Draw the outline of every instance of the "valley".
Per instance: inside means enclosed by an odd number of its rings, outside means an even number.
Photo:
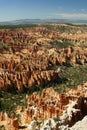
[[[51,130],[74,130],[75,128],[76,122],[87,120],[87,71],[87,26],[85,25],[60,24],[54,23],[44,23],[46,24],[41,23],[41,24],[24,25],[18,26],[20,25],[8,25],[0,27],[0,130],[19,130],[23,129],[28,130],[46,130],[44,129]]]

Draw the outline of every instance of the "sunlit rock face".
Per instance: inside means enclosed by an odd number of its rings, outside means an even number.
[[[2,43],[6,43],[9,47],[10,45],[10,51],[21,51],[19,50],[23,49],[27,47],[25,45],[28,43],[34,44],[37,43],[41,45],[46,44],[44,45],[51,43],[49,42],[53,42],[57,41],[62,43],[63,42],[67,42],[67,41],[72,43],[72,42],[76,45],[83,45],[87,43],[87,32],[84,28],[78,27],[73,26],[73,27],[69,25],[55,24],[54,25],[50,24],[51,25],[47,25],[52,27],[58,30],[56,31],[55,29],[55,31],[51,29],[49,31],[46,27],[40,26],[32,28],[26,28],[22,29],[24,28],[10,29],[0,29],[0,42]],[[63,31],[62,33],[61,31],[64,27],[65,31],[65,32]],[[2,51],[2,47],[0,50],[2,53],[4,49]],[[67,31],[68,29],[68,33]]]
[[[5,113],[1,113],[0,116],[0,124],[4,125],[7,130],[9,130],[9,128],[13,129],[13,130],[21,128],[31,129],[32,130],[37,128],[40,127],[40,130],[48,129],[59,130],[67,129],[68,130],[72,130],[76,127],[78,128],[80,121],[82,125],[80,125],[79,129],[84,128],[83,124],[84,125],[86,121],[87,109],[87,94],[86,96],[87,88],[87,83],[85,83],[78,86],[77,90],[73,90],[73,89],[66,91],[66,93],[59,94],[51,87],[43,90],[41,94],[34,93],[30,96],[27,96],[27,107],[23,109],[21,106],[17,107],[16,112],[19,116],[19,122],[18,119],[13,115],[10,116],[10,117]],[[36,125],[39,123],[40,120],[40,126]],[[86,129],[86,124],[85,127]]]
[[[10,116],[10,117],[5,113],[1,112],[3,113],[0,113],[0,124],[1,126],[5,126],[5,129],[8,130],[19,130],[19,126],[18,119],[13,115]]]
[[[16,52],[12,54],[0,54],[0,88],[5,91],[7,91],[13,88],[14,89],[23,92],[25,88],[26,89],[31,90],[29,89],[34,89],[34,86],[44,87],[43,86],[55,81],[56,80],[59,82],[61,82],[61,78],[59,75],[59,68],[58,68],[55,70],[52,68],[56,65],[67,65],[67,61],[70,64],[83,64],[83,65],[87,63],[87,58],[86,49],[82,49],[79,47],[69,47],[65,49],[58,50],[54,48],[50,49],[49,48],[45,49],[44,48],[42,49],[38,47],[40,46],[35,45],[28,49],[22,49],[21,52]]]
[[[78,96],[79,89],[79,85],[77,90],[72,90],[73,94],[72,95],[70,91],[65,94],[58,94],[57,91],[56,93],[52,87],[42,91],[41,95],[39,95],[35,93],[28,97],[28,104],[29,112],[32,117],[37,116],[35,117],[40,118],[44,119],[43,118],[47,119],[48,118],[52,118],[56,116],[60,116],[63,115],[63,111],[67,109],[68,113],[70,110],[70,109],[69,105],[67,104],[71,104],[70,106],[73,107],[73,112],[76,108],[77,115],[80,114],[80,116],[84,116],[86,112],[86,99],[87,101],[86,97],[82,96],[86,91],[85,92],[85,87],[83,87],[86,83],[84,85],[80,86],[80,89],[84,91],[79,91],[81,92]],[[84,106],[83,110],[82,107],[82,106]],[[70,115],[69,112],[68,115]],[[78,112],[79,110],[79,114]],[[83,113],[84,111],[84,115]]]
[[[50,118],[54,117],[57,115],[55,114],[61,115],[63,114],[63,110],[64,110],[69,106],[67,105],[73,102],[73,103],[72,107],[73,106],[76,108],[81,110],[81,114],[82,112],[83,111],[84,111],[86,114],[86,102],[87,98],[86,100],[87,97],[85,96],[86,97],[82,96],[82,95],[86,93],[85,87],[86,83],[84,85],[80,86],[80,89],[78,85],[78,89],[76,90],[72,90],[72,92],[75,94],[71,94],[71,91],[70,93],[71,89],[70,91],[65,94],[59,94],[56,92],[55,92],[53,88],[49,88],[49,89],[43,91],[41,95],[42,96],[35,94],[34,94],[28,98],[28,102],[30,107],[33,105],[31,104],[35,104],[36,107],[41,107],[45,108],[43,110],[44,112],[47,107],[46,113],[48,111],[49,114],[46,116],[50,116]],[[78,96],[79,89],[83,90],[82,92],[81,90]],[[82,109],[82,105],[84,106],[83,110]],[[58,111],[59,109],[59,113]]]
[[[55,81],[56,80],[60,82],[61,76],[60,78],[58,70],[57,68],[54,72],[53,67],[54,69],[56,65],[67,65],[67,63],[72,64],[81,64],[83,65],[87,63],[87,49],[73,46],[73,47],[70,46],[65,49],[60,49],[60,50],[54,47],[51,47],[55,40],[59,40],[63,41],[64,39],[67,40],[76,41],[76,39],[81,39],[86,39],[86,35],[85,33],[83,38],[80,36],[82,35],[83,36],[81,33],[76,33],[77,37],[75,38],[74,34],[68,37],[69,34],[62,33],[62,34],[57,31],[49,30],[47,28],[43,27],[34,27],[36,28],[27,29],[29,28],[23,29],[22,28],[13,30],[9,29],[0,29],[0,40],[1,44],[0,51],[0,89],[6,91],[10,90],[14,88],[14,90],[22,92],[26,89],[30,90],[31,88],[34,89],[33,85],[34,86],[38,86],[41,87]],[[71,26],[65,25],[56,25],[58,26],[66,28],[70,27]]]
[[[58,95],[60,94],[55,93],[55,91],[51,88],[47,90],[46,91],[45,96],[43,97],[48,96],[48,100],[47,100],[48,102],[50,98],[49,95],[51,94],[51,101],[54,102],[55,102],[54,104],[53,106],[54,106],[56,102],[57,103],[58,103],[56,107],[55,107],[56,110],[56,108],[60,111],[58,113],[54,114],[53,115],[51,110],[51,114],[49,110],[45,112],[44,110],[45,113],[48,112],[48,117],[46,116],[42,118],[45,118],[46,120],[43,125],[42,124],[41,130],[47,129],[60,130],[64,130],[62,129],[67,130],[65,129],[70,130],[77,129],[78,127],[78,130],[81,130],[79,129],[84,128],[86,130],[87,126],[86,125],[84,126],[85,122],[86,124],[87,107],[87,97],[81,96],[87,91],[86,88],[86,83],[77,87],[79,88],[76,90],[72,90],[73,94],[74,95],[68,95],[68,91],[67,93],[63,95]],[[33,100],[31,101],[34,101],[34,98],[37,99],[36,96],[32,96]],[[78,95],[79,89],[84,91],[80,91],[80,92]],[[52,103],[50,108],[52,108],[53,109],[52,105]],[[47,107],[49,108],[49,102]],[[52,95],[53,95],[55,96],[52,97]],[[37,116],[36,116],[37,118],[39,117]],[[55,97],[56,94],[56,99]],[[61,104],[63,105],[58,105]],[[57,98],[57,102],[56,101]],[[56,111],[54,110],[52,110],[54,111]],[[80,119],[81,121],[79,121]],[[79,123],[81,122],[81,124]],[[44,101],[45,103],[45,100]],[[41,105],[40,106],[41,108]]]
[[[62,83],[62,77],[60,77],[59,72],[61,73],[63,71],[59,68],[56,68],[57,65],[61,66],[63,65],[67,66],[67,64],[73,66],[77,64],[83,65],[87,64],[87,48],[77,47],[81,45],[86,45],[87,41],[87,33],[82,33],[81,31],[77,31],[76,27],[71,27],[74,29],[70,33],[66,33],[55,31],[49,30],[44,27],[35,27],[37,28],[25,29],[21,29],[23,28],[13,30],[9,29],[1,29],[0,32],[0,89],[4,91],[15,92],[13,91],[20,92],[24,92],[28,90],[29,92],[34,91],[37,89],[42,90],[46,84],[55,83]],[[47,89],[44,89],[40,94],[34,93],[26,98],[27,102],[26,109],[19,106],[16,108],[15,112],[19,117],[12,115],[9,116],[6,112],[0,112],[0,125],[5,126],[6,130],[19,130],[17,129],[34,130],[38,129],[41,130],[74,130],[87,129],[86,120],[87,122],[87,82],[78,86],[76,90],[71,89],[63,93],[59,94],[55,91],[55,85]],[[51,46],[56,42],[60,44],[67,42],[73,42],[73,46],[68,46],[67,48],[59,49]],[[69,29],[70,26],[61,24],[59,26]],[[57,25],[52,25],[55,26]]]

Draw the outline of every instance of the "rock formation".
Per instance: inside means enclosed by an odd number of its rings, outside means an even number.
[[[37,48],[36,52],[32,50],[32,51],[26,49],[21,51],[20,53],[10,54],[1,54],[0,57],[1,57],[0,60],[0,88],[7,91],[11,89],[12,85],[15,89],[16,90],[23,91],[24,89],[24,88],[28,89],[32,87],[33,90],[33,86],[43,86],[47,84],[52,81],[55,81],[57,78],[60,82],[61,77],[59,75],[58,69],[56,70],[52,70],[51,68],[58,64],[61,65],[67,65],[67,63],[74,64],[86,64],[87,62],[87,58],[86,49],[83,49],[75,47],[70,47],[58,51],[58,50],[54,48],[52,49],[43,49],[41,50],[37,45],[36,47]],[[35,48],[35,46],[33,46],[32,49]],[[39,53],[43,53],[43,55],[41,54]]]
[[[34,130],[38,129],[41,130],[47,129],[50,130],[75,130],[77,126],[78,130],[85,128],[83,126],[84,124],[86,128],[87,112],[87,83],[83,83],[77,87],[77,90],[71,89],[64,93],[58,94],[54,89],[56,88],[53,86],[49,88],[45,89],[44,90],[44,86],[54,82],[55,83],[59,83],[62,81],[62,77],[60,77],[61,69],[57,67],[62,65],[67,66],[69,65],[74,67],[77,63],[83,65],[87,64],[87,31],[85,28],[77,27],[69,25],[61,24],[48,24],[54,29],[52,30],[47,29],[46,25],[39,25],[33,28],[27,28],[5,29],[0,29],[0,90],[12,92],[18,91],[21,92],[27,91],[31,92],[43,88],[43,90],[40,94],[36,93],[31,94],[27,98],[27,104],[25,109],[20,106],[18,106],[15,111],[19,116],[19,122],[15,115],[8,116],[7,112],[0,112],[0,126],[5,126],[6,130],[17,130],[22,128]],[[68,45],[67,41],[68,42],[72,43],[72,46],[68,46],[67,48],[58,49],[56,46],[64,43]],[[78,128],[78,125],[82,124],[82,127]],[[63,30],[67,30],[64,33]]]
[[[36,129],[36,127],[39,127],[37,124],[39,123],[39,121],[45,120],[44,123],[45,124],[40,125],[40,126],[40,130],[44,130],[44,128],[53,128],[53,130],[62,130],[67,128],[69,130],[69,129],[71,130],[77,126],[79,122],[81,119],[83,124],[85,123],[83,121],[87,118],[85,117],[87,114],[87,88],[87,83],[85,83],[78,86],[77,90],[74,90],[74,89],[66,91],[66,93],[59,94],[51,87],[47,89],[44,89],[41,94],[33,93],[32,95],[27,97],[27,108],[23,109],[19,106],[18,108],[17,106],[16,113],[21,116],[19,116],[20,124],[18,122],[14,115],[13,115],[9,117],[8,116],[6,113],[1,113],[0,116],[0,124],[4,124],[7,129],[8,130],[9,128],[12,129],[16,129],[16,130],[20,127],[25,126],[26,129],[27,127],[29,123],[29,127],[27,128],[31,128],[31,130]],[[35,119],[35,122],[33,126],[32,125]],[[78,123],[76,123],[77,121]]]

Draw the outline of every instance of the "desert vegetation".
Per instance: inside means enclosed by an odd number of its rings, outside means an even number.
[[[37,127],[41,127],[37,129],[43,130],[46,126],[41,124],[51,117],[51,122],[54,122],[56,128],[51,128],[54,130],[63,130],[64,125],[69,129],[74,127],[73,125],[78,121],[83,119],[87,113],[87,111],[82,109],[82,102],[85,110],[87,105],[85,101],[86,101],[87,96],[85,92],[87,85],[87,49],[87,26],[83,25],[78,26],[70,24],[52,24],[48,23],[50,24],[26,25],[0,26],[0,129],[2,130],[6,129],[7,130],[17,130],[23,128],[26,130],[28,130],[27,125],[32,122],[32,120],[36,122],[37,119]],[[71,110],[75,110],[71,117],[67,116],[66,122],[62,122],[64,115],[63,111],[66,110],[66,114],[68,110],[67,104],[72,106]],[[60,123],[58,125],[58,121],[57,117],[60,119]],[[57,121],[57,122],[54,121],[54,117]],[[31,129],[36,130],[36,127]],[[72,120],[75,119],[75,122]]]

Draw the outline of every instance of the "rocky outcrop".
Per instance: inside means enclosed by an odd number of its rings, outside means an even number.
[[[30,28],[21,29],[23,28],[11,30],[12,29],[0,29],[0,37],[1,47],[0,49],[2,50],[0,54],[0,89],[7,91],[13,88],[16,90],[22,91],[25,89],[29,89],[29,90],[34,88],[34,86],[39,86],[37,87],[43,86],[51,82],[55,82],[57,78],[59,82],[61,78],[59,75],[59,69],[56,69],[55,71],[55,66],[58,65],[65,65],[70,64],[68,65],[78,64],[82,64],[82,65],[87,63],[87,49],[83,49],[79,47],[69,47],[65,49],[61,49],[59,50],[55,48],[52,48],[50,47],[51,41],[56,39],[63,40],[64,37],[66,40],[66,37],[63,33],[62,35],[58,32],[51,30],[46,29],[46,27],[43,27],[39,26],[34,28],[28,29]],[[58,26],[66,28],[69,25],[58,25]],[[40,44],[40,39],[42,40]],[[82,35],[80,34],[75,34],[78,35]],[[85,34],[84,38],[86,36]],[[72,38],[71,42],[73,40]]]
[[[17,29],[11,30],[13,29],[0,29],[0,90],[9,91],[11,92],[16,91],[22,92],[27,90],[31,92],[33,90],[40,89],[46,85],[52,82],[61,82],[61,78],[58,73],[61,72],[60,68],[57,68],[57,65],[71,65],[80,64],[82,65],[87,64],[87,48],[75,47],[76,46],[86,46],[87,40],[87,35],[86,30],[80,30],[83,28],[77,27],[79,28],[72,26],[63,24],[57,25],[59,24],[53,24],[52,27],[58,27],[57,31],[49,30],[45,27],[40,26],[33,28]],[[27,129],[31,130],[38,129],[42,130],[46,129],[61,130],[67,129],[71,130],[77,128],[79,123],[84,124],[83,122],[86,120],[87,110],[87,82],[78,86],[77,90],[70,89],[67,93],[58,94],[52,87],[44,90],[40,94],[34,93],[30,96],[27,96],[27,105],[24,109],[20,106],[16,108],[16,113],[19,114],[19,118],[20,122],[18,122],[18,119],[13,115],[9,117],[7,113],[1,112],[0,115],[0,125],[4,125],[7,130],[17,130],[21,128],[28,127]],[[72,42],[73,47],[70,46],[64,49],[57,49],[52,47],[55,43],[62,44],[62,42],[68,42]],[[64,33],[61,29],[64,29],[69,31]]]
[[[44,71],[38,72],[38,71],[33,74],[31,71],[17,72],[12,72],[10,73],[8,72],[1,74],[0,81],[0,89],[1,89],[5,91],[12,90],[10,89],[18,90],[22,92],[24,89],[24,88],[29,89],[33,89],[34,86],[39,87],[43,86],[42,87],[48,83],[57,79],[60,80],[59,75],[58,77],[58,72],[56,71],[51,70],[49,71]]]
[[[5,126],[5,129],[8,130],[19,130],[19,124],[17,118],[13,115],[10,116],[10,117],[6,114],[8,113],[0,113],[0,124],[1,126]]]
[[[85,116],[82,120],[75,123],[76,124],[69,129],[72,130],[76,130],[74,129],[83,130],[81,129],[86,130],[87,128],[87,116]]]
[[[55,103],[53,106],[55,106],[55,108],[58,107],[59,111],[61,111],[61,114],[58,113],[58,116],[57,114],[53,116],[52,113],[52,108],[53,110],[52,103],[51,104],[50,110],[51,110],[51,116],[50,113],[49,115],[50,111],[46,110],[45,112],[46,106],[44,110],[45,114],[47,112],[48,117],[45,116],[44,118],[50,118],[46,120],[45,120],[43,125],[40,126],[40,130],[48,129],[59,130],[64,130],[62,129],[66,130],[64,129],[71,130],[76,129],[78,128],[80,130],[81,128],[85,128],[86,130],[87,126],[85,125],[86,126],[82,125],[85,124],[86,117],[85,117],[87,113],[87,107],[86,109],[87,103],[87,98],[85,97],[80,97],[82,96],[75,98],[77,97],[73,98],[72,99],[73,95],[70,96],[69,100],[70,101],[66,100],[67,101],[63,100],[67,98],[64,98],[65,95],[64,94],[62,99],[63,101],[62,106],[62,108],[60,104],[59,106],[57,105],[56,107]],[[59,95],[57,95],[56,94],[58,93],[55,93],[56,97],[57,99],[57,96],[59,96],[57,100],[57,101],[59,105],[61,101],[60,99],[61,99]],[[46,94],[45,96],[51,95],[49,93],[48,95],[49,88],[46,92]],[[53,97],[55,97],[55,96],[52,97],[51,101],[52,102],[55,102],[56,104],[56,98],[55,100],[55,101],[53,101],[54,98]],[[49,103],[47,103],[47,108],[49,108]],[[50,88],[50,91],[53,92],[52,88]],[[36,100],[36,96],[33,97],[33,102],[35,97]],[[38,116],[36,116],[37,118],[38,120]],[[38,108],[41,108],[41,104],[40,107]],[[68,99],[67,95],[66,96]],[[81,126],[80,123],[80,122],[81,122]],[[55,111],[54,109],[53,111]],[[82,121],[78,121],[80,120]],[[79,128],[78,127],[79,124]],[[48,99],[49,101],[49,98]],[[53,117],[55,118],[52,118]]]
[[[44,89],[41,94],[34,93],[30,96],[27,95],[27,106],[24,110],[21,106],[17,107],[16,112],[19,116],[20,123],[20,127],[19,125],[16,118],[13,115],[9,117],[8,116],[6,113],[1,113],[0,116],[0,124],[2,124],[2,126],[4,122],[6,128],[12,127],[10,128],[15,129],[13,128],[18,129],[18,127],[22,128],[22,126],[26,126],[24,127],[33,130],[37,128],[38,129],[42,130],[46,129],[61,130],[65,129],[70,130],[71,130],[78,126],[81,119],[83,124],[85,123],[83,122],[86,118],[85,117],[87,114],[87,95],[85,94],[87,91],[87,83],[85,83],[83,84],[78,86],[77,90],[69,90],[65,92],[67,93],[58,94],[52,87],[47,89]],[[43,122],[44,119],[44,124]],[[10,124],[9,126],[7,125]],[[76,123],[77,121],[78,123]]]
[[[73,47],[69,47],[65,49],[60,50],[54,49],[56,48],[50,49],[40,49],[39,46],[35,45],[36,46],[32,46],[28,51],[28,49],[24,49],[20,52],[21,53],[17,52],[14,54],[1,54],[0,57],[0,88],[7,91],[8,90],[12,88],[12,87],[20,91],[24,91],[23,90],[28,88],[28,89],[32,88],[33,90],[33,86],[43,86],[51,82],[54,82],[57,78],[60,83],[61,78],[59,76],[59,68],[55,70],[53,70],[54,66],[59,64],[60,65],[64,65],[71,64],[69,65],[76,64],[86,64],[87,62],[87,58],[86,49],[84,49]]]
[[[19,52],[23,49],[29,48],[30,46],[30,44],[34,44],[37,43],[42,46],[45,45],[49,46],[51,42],[52,43],[56,41],[61,43],[60,44],[63,42],[68,42],[66,41],[73,43],[73,44],[78,46],[82,45],[80,46],[86,45],[87,41],[87,30],[83,27],[77,27],[68,25],[56,24],[50,24],[48,25],[44,25],[42,26],[40,25],[36,27],[30,28],[18,28],[20,29],[15,28],[14,30],[12,29],[0,29],[0,42],[2,43],[1,45],[0,52],[4,53],[6,51],[14,52],[18,51]],[[53,29],[47,29],[47,27],[51,27]]]

